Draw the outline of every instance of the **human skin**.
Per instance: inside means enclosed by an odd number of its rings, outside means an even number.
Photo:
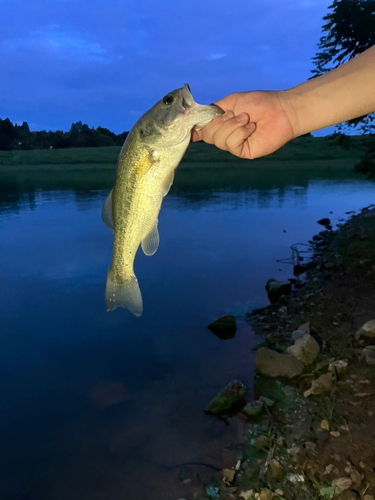
[[[321,76],[284,91],[256,91],[233,93],[214,103],[224,110],[225,114],[213,120],[200,130],[192,132],[192,141],[204,141],[241,158],[253,159],[270,154],[292,139],[307,133],[359,117],[375,111],[375,45],[369,49],[343,65]]]

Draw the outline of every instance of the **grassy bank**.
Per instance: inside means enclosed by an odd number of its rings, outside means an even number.
[[[326,167],[327,162],[333,162],[337,166],[347,165],[351,167],[362,157],[364,150],[364,140],[362,136],[353,137],[351,150],[345,151],[328,137],[317,138],[313,137],[303,137],[295,139],[273,154],[257,160],[241,160],[226,152],[219,150],[213,146],[202,143],[191,144],[188,149],[182,161],[181,167],[188,166],[208,166],[213,164],[221,166],[252,166],[283,165],[290,162],[313,162],[318,166]],[[121,147],[101,147],[99,148],[78,148],[43,150],[32,150],[0,151],[0,168],[20,167],[29,168],[42,166],[46,168],[65,168],[70,165],[79,168],[94,168],[98,165],[110,168],[115,167]]]

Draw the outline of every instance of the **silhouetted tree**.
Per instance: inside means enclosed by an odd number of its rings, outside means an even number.
[[[315,68],[312,72],[315,77],[337,67],[358,55],[375,44],[375,0],[334,0],[329,9],[329,13],[322,19],[327,22],[322,27],[323,34],[318,45],[319,50],[313,60]],[[375,114],[373,113],[338,125],[338,143],[346,149],[350,148],[350,138],[341,133],[345,127],[355,127],[359,126],[363,133],[371,134],[368,149],[362,161],[355,167],[355,171],[360,172],[370,178],[375,178]]]

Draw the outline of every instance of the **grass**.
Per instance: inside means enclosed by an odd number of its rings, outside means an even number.
[[[208,166],[213,163],[217,166],[263,166],[299,162],[297,163],[312,162],[317,166],[341,166],[352,167],[364,154],[364,139],[360,136],[353,137],[351,150],[345,151],[333,141],[331,137],[316,137],[308,136],[295,139],[273,154],[253,161],[239,159],[227,152],[222,151],[213,146],[202,143],[195,143],[190,145],[182,161],[182,166]],[[74,165],[79,168],[87,165],[94,166],[99,165],[111,168],[115,166],[121,147],[100,147],[98,148],[77,148],[42,150],[28,150],[0,151],[0,167],[25,167],[46,166],[46,168],[60,168],[69,165]]]

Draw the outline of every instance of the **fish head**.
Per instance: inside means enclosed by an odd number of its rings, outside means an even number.
[[[189,137],[193,128],[200,129],[215,117],[222,115],[224,111],[216,105],[201,105],[196,103],[191,93],[189,85],[185,84],[182,88],[174,90],[168,93],[149,110],[141,119],[143,123],[143,137],[147,142],[152,141],[162,142],[166,145],[174,145],[186,141]]]

